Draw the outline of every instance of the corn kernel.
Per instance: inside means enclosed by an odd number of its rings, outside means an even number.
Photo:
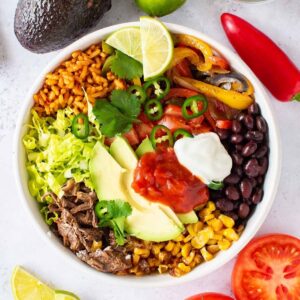
[[[179,242],[183,241],[185,237],[184,236],[183,234],[180,234],[177,238],[173,239],[173,241],[178,242]]]
[[[218,241],[222,239],[223,238],[223,234],[221,234],[215,233],[213,238]]]
[[[191,251],[187,257],[183,257],[182,261],[187,265],[189,265],[193,262],[195,255],[195,251]]]
[[[207,249],[211,254],[215,254],[220,251],[220,249],[218,245],[209,245],[208,247],[207,245]]]
[[[231,228],[227,228],[226,230],[225,228],[223,235],[228,239],[233,241],[237,241],[239,239],[239,235],[234,231],[235,230]]]
[[[133,262],[133,265],[137,265],[140,259],[140,256],[136,254],[133,254],[132,258]]]
[[[191,236],[195,236],[196,234],[194,230],[194,226],[193,225],[195,224],[190,224],[187,226],[187,230],[188,232]]]
[[[200,251],[202,255],[202,257],[203,257],[205,261],[209,261],[209,260],[213,259],[214,256],[210,253],[207,251],[205,247],[203,247]]]
[[[222,221],[216,218],[214,218],[207,223],[212,227],[214,231],[220,231],[222,229],[223,225]]]
[[[218,245],[221,251],[222,250],[226,250],[231,246],[231,242],[225,239],[220,240],[222,241],[218,241]]]
[[[204,226],[203,222],[200,221],[194,224],[193,225],[193,229],[195,233],[195,234],[200,231],[203,227]]]
[[[185,258],[189,256],[190,252],[192,247],[190,243],[185,244],[183,247],[182,245],[181,253],[184,258],[185,256]]]
[[[215,203],[211,201],[210,200],[207,204],[207,209],[211,212],[215,211],[216,209]]]
[[[169,252],[171,252],[173,249],[175,245],[175,243],[171,241],[170,240],[166,246],[165,245],[165,250]]]
[[[157,256],[160,252],[160,251],[163,246],[162,244],[157,244],[159,245],[153,245],[151,250],[154,255]]]
[[[214,214],[208,214],[210,215],[206,215],[204,218],[204,221],[207,222],[215,218]]]
[[[209,240],[210,239],[212,238],[214,234],[212,229],[213,228],[209,227],[204,228],[204,229],[197,233],[196,237],[193,238],[191,242],[192,246],[197,249],[199,249],[206,245]]]
[[[98,241],[98,242],[94,240],[91,247],[91,251],[94,252],[97,250],[102,248],[102,241]]]
[[[158,270],[159,273],[161,274],[167,272],[168,268],[168,266],[166,265],[159,265]]]
[[[214,239],[210,239],[207,243],[207,245],[213,245],[217,244],[217,240]]]
[[[180,243],[177,243],[174,247],[172,251],[172,255],[175,256],[179,253],[180,253],[181,247]]]
[[[188,236],[184,238],[183,242],[186,243],[190,242],[192,240],[193,236],[192,235],[188,235]]]
[[[199,217],[202,217],[203,218],[211,213],[211,211],[207,208],[202,209],[199,213]]]
[[[148,249],[139,248],[135,248],[134,250],[134,254],[139,255],[145,258],[147,258],[150,254],[150,250]]]
[[[179,262],[178,267],[183,273],[187,273],[191,271],[191,267],[184,264],[184,263],[180,263]]]
[[[225,227],[230,228],[232,228],[233,227],[235,223],[233,219],[225,215],[221,214],[219,217],[219,220],[221,220]]]

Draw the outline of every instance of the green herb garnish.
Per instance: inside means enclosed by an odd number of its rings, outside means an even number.
[[[102,200],[97,203],[95,207],[95,212],[99,220],[99,227],[109,227],[113,229],[117,244],[120,245],[124,245],[125,239],[124,228],[125,218],[132,213],[132,209],[129,203],[125,202],[121,200]]]

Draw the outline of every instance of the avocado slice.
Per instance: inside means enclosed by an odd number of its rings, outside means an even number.
[[[102,17],[111,7],[111,0],[94,0],[90,1],[84,0],[70,0],[66,1],[58,0],[45,1],[37,0],[19,0],[15,13],[14,24],[15,35],[23,47],[33,52],[40,53],[44,53],[60,49],[69,44],[87,32],[98,23]]]
[[[99,199],[111,200],[120,199],[129,202],[132,207],[132,214],[126,220],[125,225],[125,229],[128,233],[144,240],[159,242],[176,238],[183,231],[183,225],[178,221],[181,226],[180,228],[156,203],[152,203],[144,198],[138,199],[132,197],[134,191],[131,187],[132,179],[129,184],[126,180],[128,177],[129,170],[125,170],[112,156],[103,144],[97,143],[94,148],[92,156],[90,160],[90,167],[91,177],[94,184],[97,195]],[[112,147],[114,155],[125,165],[132,167],[134,165],[128,161],[133,160],[137,165],[137,159],[133,151],[127,141],[122,138],[115,138],[123,140],[116,142],[115,146]]]
[[[151,142],[149,138],[148,137],[144,139],[141,144],[140,144],[136,150],[136,154],[139,158],[146,153],[151,152],[155,151],[154,150],[154,149]]]
[[[177,212],[177,216],[182,223],[185,224],[190,224],[197,223],[198,221],[198,217],[194,210],[191,211],[187,213],[178,214]]]

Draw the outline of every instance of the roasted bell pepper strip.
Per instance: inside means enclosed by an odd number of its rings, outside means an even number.
[[[179,97],[180,98],[187,98],[199,94],[199,93],[193,90],[185,88],[171,88],[169,92],[165,97],[164,100],[168,100],[170,99]]]
[[[253,26],[244,20],[232,14],[225,13],[221,17],[221,21],[228,38],[233,46],[241,57],[249,66],[275,97],[281,101],[288,101],[293,99],[300,101],[300,70],[290,59],[270,38]]]
[[[146,92],[147,96],[149,92],[150,89],[150,98],[152,94],[153,95],[155,96],[153,99],[159,100],[163,98],[169,93],[171,84],[168,78],[167,78],[163,76],[157,78],[146,82],[143,87]]]
[[[89,133],[89,122],[88,118],[85,114],[79,113],[81,114],[76,115],[73,120],[72,123],[72,132],[76,137],[80,139],[84,139],[88,137]]]
[[[200,71],[207,71],[211,69],[212,67],[212,63],[210,58],[213,56],[213,52],[211,47],[208,44],[201,40],[193,36],[182,34],[176,34],[175,37],[176,41],[180,44],[199,50],[202,54],[204,58],[204,62],[198,67],[196,68]]]
[[[213,97],[227,105],[232,108],[240,110],[246,109],[248,107],[253,103],[253,99],[249,96],[245,94],[241,93],[235,91],[227,90],[205,83],[201,81],[189,78],[177,76],[174,76],[174,82],[179,85],[190,89],[194,89],[196,91],[209,97]]]
[[[174,135],[174,137],[175,142],[178,138],[183,137],[193,137],[193,135],[188,131],[184,129],[180,128],[181,129],[178,129],[175,131],[173,137]]]
[[[128,92],[136,96],[141,104],[143,104],[145,101],[147,97],[145,90],[140,86],[136,85],[135,85],[128,87]]]
[[[154,121],[160,120],[163,114],[163,109],[162,105],[159,100],[153,99],[151,99],[147,101],[144,108],[145,113],[149,120]]]
[[[152,130],[150,136],[150,140],[154,149],[156,149],[158,145],[164,143],[164,142],[168,142],[168,144],[171,148],[174,144],[174,142],[173,137],[171,132],[166,126],[162,125],[156,125]],[[157,133],[160,133],[161,131],[165,134],[157,136]]]
[[[173,59],[171,64],[171,68],[175,67],[176,66],[181,63],[184,59],[188,59],[191,63],[192,64],[197,67],[197,69],[201,70],[201,66],[203,63],[203,61],[201,61],[199,56],[196,52],[189,48],[183,47],[178,47],[174,48],[174,54]]]
[[[207,99],[202,95],[197,95],[187,98],[183,104],[182,109],[182,114],[185,119],[190,120],[198,117],[204,114],[207,109],[208,105]],[[203,104],[200,106],[202,107],[200,111],[199,109],[199,103]],[[192,113],[188,112],[191,111]]]

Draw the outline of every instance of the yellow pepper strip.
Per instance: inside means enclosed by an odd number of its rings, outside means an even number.
[[[202,53],[204,58],[204,62],[197,69],[200,71],[209,71],[212,67],[212,63],[210,57],[212,57],[213,53],[212,49],[208,44],[201,40],[195,37],[189,35],[179,34],[177,36],[176,34],[176,39],[177,43],[182,44],[188,47],[191,47],[197,49]]]
[[[243,93],[243,94],[248,95],[249,95],[249,96],[254,94],[254,88],[251,82],[246,78],[245,78],[247,82],[248,86],[248,90]]]
[[[179,85],[187,88],[192,89],[209,97],[213,97],[227,105],[232,108],[240,110],[245,109],[253,103],[253,99],[248,95],[234,91],[230,90],[226,90],[219,87],[208,84],[194,79],[178,76],[174,76],[174,82]]]
[[[174,48],[174,54],[173,59],[171,64],[171,68],[175,67],[178,64],[184,59],[186,58],[194,65],[198,67],[199,66],[204,63],[203,62],[203,60],[201,63],[199,55],[196,52],[189,48],[181,47],[176,47],[178,48]]]
[[[142,85],[141,81],[139,77],[136,77],[135,79],[134,77],[132,81],[134,85],[138,86],[142,86]]]

